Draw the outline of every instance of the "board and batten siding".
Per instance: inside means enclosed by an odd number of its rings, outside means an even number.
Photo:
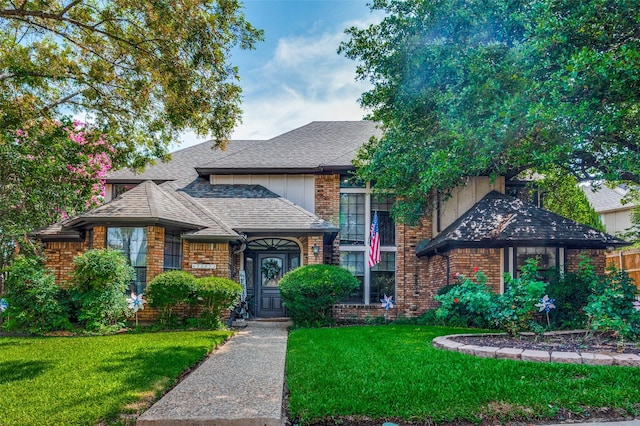
[[[302,175],[210,175],[210,184],[235,184],[260,185],[311,212],[315,212],[315,179],[313,174],[306,174]]]
[[[484,176],[466,178],[466,183],[454,189],[449,199],[441,199],[438,206],[434,209],[432,221],[433,225],[433,235],[434,237],[455,221],[458,218],[471,208],[486,195],[493,190],[503,193],[505,192],[505,181],[504,177],[497,177],[492,182],[491,178]]]

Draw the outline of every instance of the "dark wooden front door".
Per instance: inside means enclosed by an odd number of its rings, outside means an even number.
[[[256,316],[264,318],[285,317],[285,309],[282,302],[278,285],[281,278],[288,270],[288,255],[285,253],[260,253],[258,256],[258,270],[256,274],[257,280],[257,309]]]

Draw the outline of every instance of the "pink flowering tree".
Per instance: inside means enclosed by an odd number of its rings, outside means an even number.
[[[38,254],[37,248],[29,242],[28,233],[32,231],[98,205],[103,201],[105,177],[107,173],[121,155],[108,143],[100,132],[79,122],[65,119],[61,121],[51,120],[36,123],[28,127],[4,131],[0,138],[0,268],[6,266],[18,251]],[[0,278],[0,295],[2,290]]]

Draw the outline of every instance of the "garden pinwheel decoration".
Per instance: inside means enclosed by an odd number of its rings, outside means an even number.
[[[133,291],[128,299],[127,297],[128,308],[135,313],[136,323],[136,328],[138,325],[138,317],[137,312],[144,309],[144,304],[148,302],[142,298],[143,294],[137,295]]]
[[[5,298],[1,298],[0,301],[0,314],[4,313],[7,309],[9,305],[6,299]]]
[[[636,300],[633,303],[634,307],[636,311],[640,311],[640,296],[638,296]]]
[[[548,326],[550,326],[549,314],[550,310],[555,308],[555,299],[551,299],[548,295],[544,295],[543,297],[539,299],[539,303],[535,304],[535,306],[539,308],[539,312],[546,312],[547,322]]]
[[[382,305],[381,305],[385,310],[384,316],[385,322],[386,324],[387,320],[387,312],[388,310],[393,308],[393,296],[390,296],[384,295],[384,297],[380,300]]]

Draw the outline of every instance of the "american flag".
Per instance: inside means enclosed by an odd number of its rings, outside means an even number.
[[[378,222],[378,216],[376,211],[371,224],[370,233],[370,248],[368,264],[370,268],[381,262],[380,245],[380,238]]]

